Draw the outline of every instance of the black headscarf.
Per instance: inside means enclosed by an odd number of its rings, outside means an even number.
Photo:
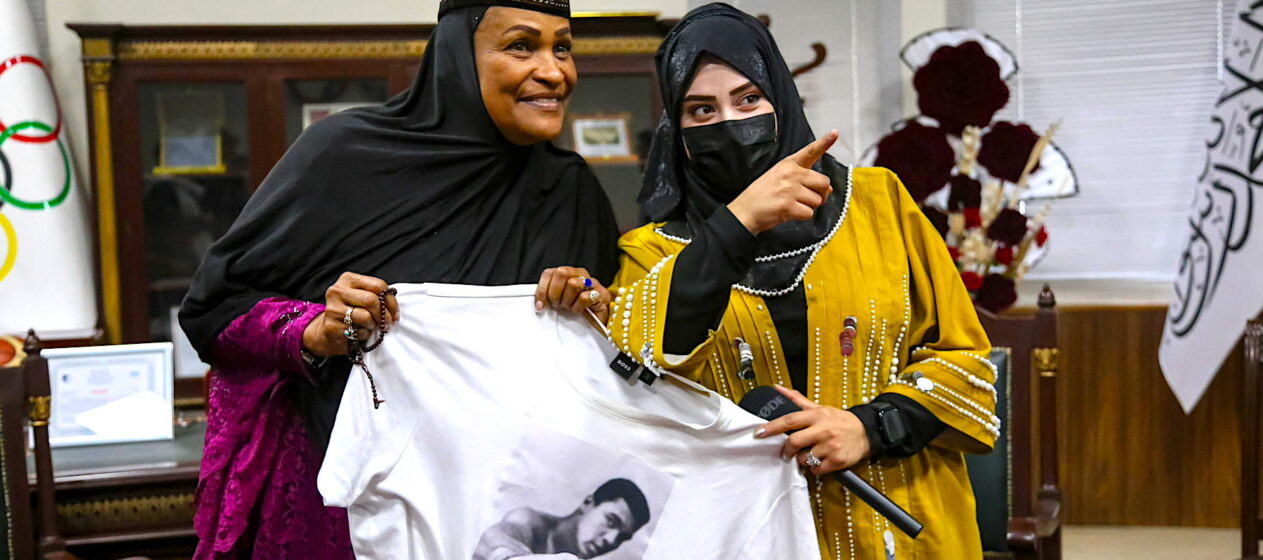
[[[379,107],[352,110],[330,116],[305,131],[263,182],[228,232],[208,252],[182,305],[180,323],[203,359],[214,364],[213,343],[221,330],[264,298],[280,296],[323,303],[325,290],[345,271],[378,277],[388,282],[432,282],[497,285],[537,282],[543,269],[563,265],[585,267],[606,284],[617,270],[617,225],[609,202],[594,175],[579,156],[544,142],[526,147],[512,145],[498,130],[483,105],[474,55],[474,34],[487,5],[446,9],[432,34],[413,88]],[[307,416],[312,440],[324,449],[349,368],[347,359],[334,359],[315,372],[317,386],[299,383],[299,405]]]
[[[741,189],[709,187],[688,168],[679,125],[682,101],[702,59],[708,55],[725,62],[746,76],[765,93],[774,107],[778,133],[776,163],[815,140],[790,71],[768,29],[757,19],[725,3],[712,3],[690,11],[666,37],[655,57],[664,108],[649,154],[643,188],[638,199],[645,214],[653,221],[668,221],[667,232],[687,238],[716,210],[732,201],[729,194]],[[807,247],[828,235],[841,217],[847,196],[847,169],[827,154],[815,165],[815,170],[831,176],[834,192],[810,221],[790,221],[759,235],[759,256],[773,255]],[[791,257],[756,263],[742,284],[758,289],[775,290],[790,286],[812,253],[807,250]]]

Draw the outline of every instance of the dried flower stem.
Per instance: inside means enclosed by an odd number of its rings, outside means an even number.
[[[1052,124],[1042,136],[1041,135],[1032,149],[1024,168],[1019,178],[1013,195],[1009,202],[1009,208],[1016,208],[1017,203],[1021,198],[1028,186],[1028,182],[1029,176],[1042,157],[1043,151],[1051,141],[1052,136],[1060,126],[1059,122]]]

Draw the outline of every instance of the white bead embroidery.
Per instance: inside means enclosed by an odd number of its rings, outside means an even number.
[[[893,383],[911,387],[935,399],[964,416],[975,421],[995,437],[999,437],[1000,433],[1000,427],[998,423],[993,424],[956,403],[951,401],[935,392],[931,391],[922,391],[914,385],[903,379],[897,378]]]
[[[790,293],[801,283],[807,271],[811,266],[819,252],[833,237],[844,223],[848,213],[853,190],[852,169],[848,167],[847,174],[847,186],[842,210],[834,225],[826,236],[811,245],[783,253],[755,258],[757,262],[769,262],[798,255],[808,252],[812,253],[799,271],[793,283],[785,288],[778,290],[764,290],[756,289],[740,284],[733,284],[732,289],[748,294],[765,298],[776,297]],[[687,245],[692,240],[665,233],[659,228],[654,228],[654,232],[668,240]]]

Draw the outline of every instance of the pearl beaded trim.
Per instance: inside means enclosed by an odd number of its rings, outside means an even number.
[[[982,363],[986,367],[995,375],[998,371],[997,366],[992,362],[988,359],[982,356],[968,352],[961,352],[961,353],[974,359]]]
[[[994,398],[996,394],[996,389],[992,384],[978,377],[973,375],[966,370],[950,362],[939,357],[931,357],[924,362],[933,362],[938,364],[951,371],[964,379],[973,386],[987,392]]]
[[[682,244],[687,245],[691,243],[691,239],[686,238],[673,235],[669,234],[664,231],[659,227],[653,229],[653,231],[662,237],[675,242]]]
[[[893,383],[907,386],[912,388],[935,399],[964,416],[975,421],[984,427],[983,428],[994,436],[998,438],[1000,434],[1000,429],[998,422],[994,425],[972,412],[940,395],[929,390],[924,390],[909,382],[899,378],[896,378]]]
[[[777,290],[764,290],[752,288],[739,283],[733,285],[732,289],[748,294],[765,298],[782,296],[791,292],[801,283],[807,271],[813,263],[820,250],[832,239],[846,219],[849,209],[853,188],[852,168],[847,169],[847,185],[842,211],[834,225],[826,236],[811,245],[787,252],[756,258],[756,262],[768,262],[806,253],[811,253],[806,262],[801,268],[793,283],[785,288]],[[692,240],[665,233],[659,228],[654,228],[654,232],[668,240],[687,245]]]

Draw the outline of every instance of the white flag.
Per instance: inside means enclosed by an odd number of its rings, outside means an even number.
[[[1180,258],[1174,293],[1159,354],[1163,374],[1186,413],[1192,410],[1243,333],[1245,322],[1263,310],[1263,118],[1263,41],[1263,10],[1242,2],[1224,51],[1223,90],[1212,111],[1205,166],[1196,188],[1188,224],[1188,237]]]
[[[0,18],[5,32],[0,33],[0,334],[24,334],[28,328],[34,328],[46,338],[89,336],[97,326],[97,310],[86,198],[76,181],[67,128],[58,105],[47,64],[39,58],[38,43],[33,21],[24,0],[0,0]]]

